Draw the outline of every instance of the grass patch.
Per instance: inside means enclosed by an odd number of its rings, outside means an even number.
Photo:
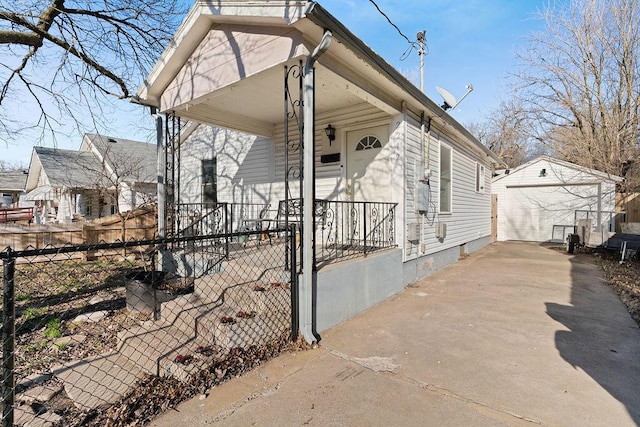
[[[49,321],[45,327],[44,336],[49,339],[54,339],[62,337],[61,327],[61,323],[60,319],[54,318]]]
[[[39,308],[30,307],[26,308],[23,314],[22,319],[26,322],[33,319],[37,318],[46,313],[46,308]]]

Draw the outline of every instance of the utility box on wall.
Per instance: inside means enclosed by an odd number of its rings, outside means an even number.
[[[418,223],[410,223],[408,224],[407,225],[407,240],[413,242],[417,241],[419,240],[419,236],[420,228]]]
[[[437,224],[436,222],[435,232],[436,238],[440,239],[441,241],[445,239],[446,235],[447,228],[447,224],[442,222],[438,222]]]
[[[428,183],[423,181],[419,181],[416,185],[415,200],[416,212],[426,212],[428,211],[430,191],[430,187]]]

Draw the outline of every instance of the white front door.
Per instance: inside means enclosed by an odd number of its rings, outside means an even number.
[[[389,138],[389,125],[375,127],[347,132],[346,158],[347,162],[346,179],[346,188],[347,200],[354,201],[366,201],[387,202],[391,201],[391,175],[387,143]]]

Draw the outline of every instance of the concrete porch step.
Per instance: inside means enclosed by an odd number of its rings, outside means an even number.
[[[289,283],[291,278],[291,273],[281,268],[266,268],[258,266],[250,266],[233,260],[224,262],[222,271],[196,278],[194,282],[194,294],[203,301],[210,302],[216,301],[231,289],[241,286],[249,285],[251,287],[258,285],[265,286],[274,283]]]
[[[94,409],[102,405],[112,404],[128,392],[143,375],[143,371],[129,361],[126,357],[116,353],[111,353],[69,363],[52,368],[52,373],[64,383],[64,388],[68,396],[78,408],[84,411]]]
[[[169,325],[164,322],[158,322],[158,324],[143,325],[142,327],[133,328],[119,335],[118,352],[132,364],[144,372],[153,375],[159,375],[160,360],[167,357],[173,352],[180,349],[189,344],[196,345],[195,334],[193,333],[194,327],[192,326],[186,332],[176,327]]]
[[[190,375],[208,367],[214,358],[227,353],[233,348],[264,344],[272,338],[271,331],[286,328],[291,316],[289,285],[264,285],[244,284],[228,288],[224,301],[215,304],[205,303],[195,295],[185,295],[162,304],[161,320],[148,322],[119,333],[117,352],[73,362],[54,368],[53,372],[56,377],[63,381],[66,392],[79,409],[88,410],[117,401],[146,374],[174,377],[182,381],[187,381]]]

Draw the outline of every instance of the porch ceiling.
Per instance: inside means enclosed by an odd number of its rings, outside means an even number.
[[[200,122],[213,124],[250,133],[273,137],[275,127],[284,124],[284,88],[285,70],[283,66],[268,69],[201,97],[174,109],[178,115]],[[316,93],[315,98],[316,114],[321,115],[367,102],[391,113],[397,112],[397,109],[388,105],[382,100],[319,63],[316,63],[315,72]],[[298,80],[294,78],[289,78],[290,95],[296,99],[299,97]],[[288,66],[297,66],[299,62],[291,61]]]

